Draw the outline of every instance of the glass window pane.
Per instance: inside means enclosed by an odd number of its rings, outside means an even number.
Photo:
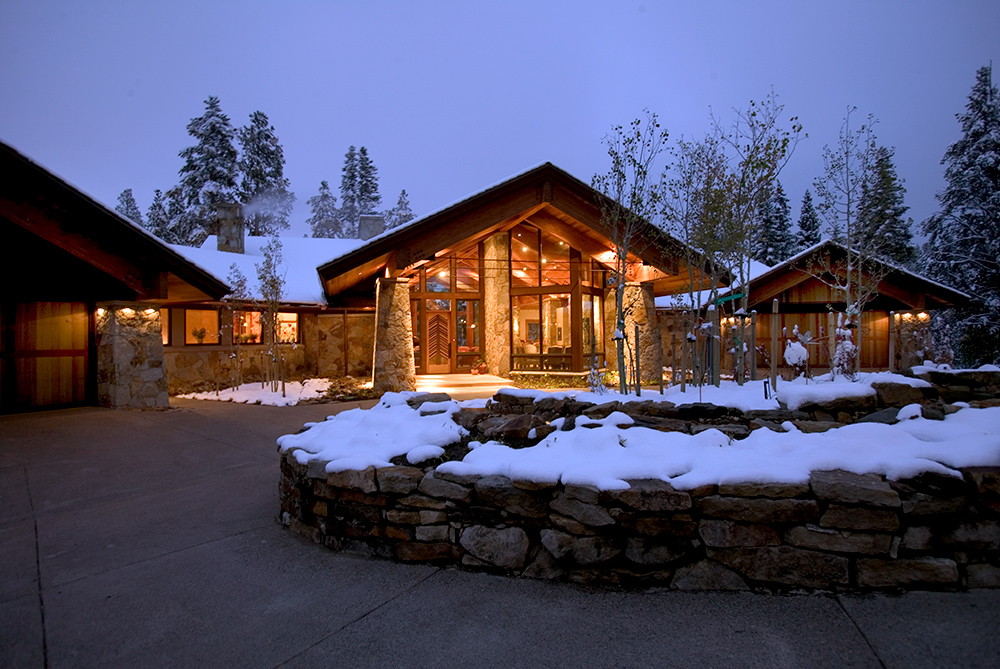
[[[170,321],[169,316],[170,312],[169,308],[161,308],[160,311],[161,324],[162,342],[163,346],[168,346],[170,343]]]
[[[541,343],[541,328],[539,304],[539,296],[513,296],[512,301],[512,315],[513,335],[515,352],[525,354],[538,354]]]
[[[408,282],[409,292],[413,293],[420,292],[420,272],[416,271],[413,275],[408,278]]]
[[[519,225],[511,230],[510,244],[511,256],[511,287],[539,286],[539,256],[538,252],[539,232],[536,228],[526,225]]]
[[[478,243],[474,247],[459,253],[456,262],[456,290],[460,292],[478,292],[480,288],[479,263],[479,256]]]
[[[445,299],[427,299],[425,302],[425,309],[428,311],[450,311],[451,305],[451,300]]]
[[[542,250],[541,265],[542,269],[542,285],[561,285],[568,286],[570,282],[570,246],[562,240],[543,232],[541,236]]]
[[[448,259],[429,265],[426,270],[426,292],[451,292],[450,269],[450,262]]]
[[[480,300],[456,300],[456,306],[457,330],[456,337],[459,353],[480,353],[480,333],[481,329],[480,312]]]
[[[255,344],[261,342],[261,313],[256,311],[233,312],[233,331],[234,341],[243,344]]]
[[[299,315],[296,313],[280,312],[277,315],[277,322],[278,342],[283,343],[297,343],[299,340]]]
[[[410,304],[411,314],[411,323],[415,365],[418,369],[421,368],[421,339],[420,316],[420,300],[411,300]]]
[[[219,312],[215,310],[185,310],[185,343],[194,345],[203,344],[218,344],[220,340],[220,329]]]

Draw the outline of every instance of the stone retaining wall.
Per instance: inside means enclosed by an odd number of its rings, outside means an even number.
[[[325,474],[323,462],[299,466],[288,452],[281,458],[281,519],[292,531],[332,548],[406,561],[451,564],[510,575],[632,587],[663,586],[681,590],[810,589],[849,591],[880,589],[958,589],[1000,586],[1000,468],[968,468],[961,479],[932,474],[898,482],[840,471],[814,472],[808,484],[747,484],[711,486],[680,492],[661,480],[630,480],[630,490],[600,491],[593,487],[513,481],[503,476],[458,476],[439,473],[434,469],[400,466]]]

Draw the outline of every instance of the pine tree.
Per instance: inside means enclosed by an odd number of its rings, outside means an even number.
[[[238,135],[242,150],[238,165],[242,177],[237,194],[242,203],[248,234],[256,236],[277,234],[280,230],[289,228],[288,218],[296,197],[288,191],[289,180],[282,175],[285,162],[282,148],[268,118],[263,112],[255,111],[250,116],[250,124],[239,129]]]
[[[359,151],[358,158],[358,194],[357,203],[360,214],[372,214],[376,213],[381,202],[381,198],[378,188],[378,171],[368,154],[366,147],[362,146]]]
[[[799,230],[797,237],[798,246],[797,250],[801,251],[817,244],[821,241],[821,227],[819,218],[813,204],[810,191],[807,188],[803,198],[798,222]]]
[[[403,225],[413,219],[414,215],[410,207],[406,190],[404,188],[400,194],[396,206],[386,212],[386,228],[389,229]]]
[[[311,215],[307,222],[311,228],[313,237],[344,237],[343,225],[336,204],[336,198],[330,191],[328,182],[324,180],[320,185],[318,194],[308,199],[307,203],[310,208]]]
[[[198,141],[196,145],[182,150],[178,155],[186,161],[179,172],[181,179],[181,192],[187,212],[182,226],[185,230],[184,238],[196,243],[210,233],[216,203],[235,201],[237,166],[237,152],[233,144],[235,133],[228,117],[222,112],[218,97],[210,96],[205,102],[205,112],[202,116],[193,118],[187,127],[188,134]],[[201,229],[187,230],[192,227]]]
[[[964,113],[957,115],[964,135],[948,149],[943,159],[947,184],[944,191],[936,195],[942,209],[923,223],[923,233],[929,237],[924,250],[926,273],[973,296],[971,305],[955,310],[950,319],[959,363],[967,365],[1000,362],[1000,224],[1000,100],[997,88],[992,82],[992,67],[987,65],[979,70]]]
[[[915,250],[912,244],[912,219],[904,219],[904,214],[909,208],[904,203],[905,190],[902,180],[898,178],[892,159],[895,151],[881,146],[876,152],[874,168],[871,182],[863,186],[861,199],[858,211],[858,228],[860,234],[881,240],[878,253],[885,259],[904,265],[912,263],[915,258]]]
[[[758,232],[756,238],[751,241],[751,250],[754,259],[769,266],[776,265],[793,255],[795,240],[790,229],[790,211],[787,198],[779,181],[774,189],[769,189],[758,208]]]
[[[167,192],[167,217],[169,221],[169,237],[173,243],[190,246],[199,246],[207,236],[205,219],[201,217],[200,210],[196,207],[186,207],[182,187],[176,187]]]
[[[157,189],[154,192],[154,198],[147,212],[146,220],[144,227],[152,234],[169,243],[176,243],[176,240],[171,229],[171,222],[165,201],[164,195],[161,190]]]
[[[145,228],[145,225],[142,215],[132,193],[132,188],[124,190],[119,196],[115,210],[124,217]]]
[[[342,223],[344,236],[356,236],[359,219],[359,212],[358,193],[359,181],[358,156],[352,144],[345,155],[340,190],[341,196],[340,219]]]

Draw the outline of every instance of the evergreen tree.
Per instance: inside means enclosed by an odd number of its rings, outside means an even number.
[[[199,246],[204,240],[207,234],[206,229],[206,220],[202,216],[199,208],[186,206],[182,187],[176,187],[167,192],[167,217],[169,221],[169,239],[174,243],[190,246]]]
[[[409,204],[407,192],[403,189],[400,194],[396,205],[386,213],[386,228],[389,229],[403,225],[413,219],[414,215]]]
[[[147,212],[146,220],[144,227],[152,234],[169,243],[176,243],[176,240],[171,229],[171,222],[168,212],[164,196],[161,190],[157,189],[154,192],[154,198]]]
[[[132,193],[132,188],[124,190],[119,196],[115,210],[124,217],[145,228],[145,225],[142,215]]]
[[[285,162],[282,148],[267,117],[263,112],[255,111],[250,117],[250,124],[239,129],[238,135],[242,150],[238,165],[242,177],[237,194],[243,204],[244,217],[249,235],[275,235],[280,230],[289,228],[288,218],[296,197],[288,191],[289,180],[282,175]]]
[[[179,172],[181,179],[180,186],[184,204],[187,209],[183,224],[185,231],[183,238],[192,243],[197,243],[209,233],[215,213],[214,208],[217,203],[235,201],[237,166],[237,152],[233,144],[235,133],[228,117],[222,112],[218,97],[210,96],[205,102],[205,112],[202,116],[192,119],[187,127],[188,134],[197,141],[196,145],[182,150],[178,155],[186,161]]]
[[[803,198],[798,222],[799,230],[797,237],[798,246],[797,250],[801,251],[817,244],[821,241],[821,226],[819,218],[813,204],[810,191],[807,189]]]
[[[362,146],[359,151],[358,158],[358,194],[357,203],[360,214],[372,214],[376,213],[381,202],[381,198],[378,188],[378,171],[368,154],[366,147]]]
[[[793,255],[795,240],[790,229],[790,211],[787,198],[779,181],[776,187],[768,190],[758,206],[758,231],[755,239],[751,239],[751,252],[754,259],[769,266],[776,265]]]
[[[358,156],[353,144],[346,153],[342,172],[342,176],[340,189],[341,197],[340,217],[343,227],[343,236],[356,236],[359,219],[358,187],[359,183]]]
[[[915,260],[915,250],[912,244],[912,219],[903,217],[908,208],[904,203],[905,190],[902,180],[898,178],[892,159],[894,151],[881,146],[876,152],[872,180],[863,186],[861,199],[858,211],[858,228],[860,234],[881,240],[878,253],[885,259],[904,265],[911,263]]]
[[[967,365],[1000,362],[1000,220],[1000,100],[997,88],[992,82],[992,67],[988,66],[979,70],[964,113],[957,115],[964,135],[948,149],[943,159],[947,184],[944,191],[936,195],[942,209],[923,223],[923,233],[929,237],[924,249],[926,271],[932,276],[971,295],[973,303],[956,311],[950,318],[959,363]]]
[[[330,192],[329,183],[325,180],[321,182],[318,194],[308,199],[307,203],[310,208],[311,215],[307,222],[311,228],[313,237],[344,237],[343,225],[336,204],[336,197]]]

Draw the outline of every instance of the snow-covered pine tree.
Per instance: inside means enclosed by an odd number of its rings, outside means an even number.
[[[358,189],[357,206],[360,214],[372,214],[376,213],[381,202],[381,198],[378,188],[378,170],[370,158],[366,147],[362,146],[358,154]]]
[[[176,187],[167,192],[167,218],[169,222],[169,238],[174,243],[190,246],[198,246],[203,242],[206,236],[205,219],[201,217],[200,209],[196,207],[186,207],[181,187]]]
[[[168,213],[166,201],[164,195],[161,190],[155,189],[153,201],[148,209],[144,226],[147,231],[168,243],[178,243],[171,229],[171,221]]]
[[[795,239],[791,232],[790,211],[787,198],[780,183],[778,181],[773,189],[769,189],[758,208],[757,235],[751,242],[751,249],[754,259],[772,267],[790,257],[794,251]]]
[[[812,201],[812,197],[810,192],[807,188],[803,197],[798,224],[799,230],[797,236],[797,251],[801,251],[817,244],[821,241],[821,228],[820,221]]]
[[[242,176],[237,195],[242,203],[248,234],[257,236],[274,235],[280,230],[289,228],[288,217],[292,210],[295,197],[288,189],[290,181],[282,175],[285,162],[282,148],[267,116],[262,111],[254,111],[250,117],[250,124],[239,129],[238,135],[242,151],[237,165]]]
[[[308,199],[307,203],[310,208],[311,215],[306,222],[311,227],[313,237],[322,237],[335,238],[344,236],[343,224],[339,217],[339,212],[336,206],[336,198],[330,191],[328,182],[324,180],[320,185],[318,194]]]
[[[191,120],[187,127],[188,134],[197,141],[196,145],[182,150],[178,155],[186,161],[179,172],[181,179],[180,186],[184,204],[187,210],[182,228],[201,227],[189,235],[182,235],[193,243],[198,243],[209,233],[214,216],[214,208],[217,203],[235,201],[237,166],[237,152],[233,144],[235,133],[229,119],[222,111],[217,97],[211,95],[205,102],[205,114]]]
[[[1000,98],[992,80],[992,66],[986,66],[978,70],[965,112],[957,115],[964,135],[946,151],[943,161],[947,186],[937,197],[942,209],[923,223],[923,233],[929,237],[924,249],[925,271],[935,278],[973,296],[973,303],[956,311],[951,317],[956,356],[961,365],[1000,364],[1000,234],[1000,140]]]
[[[358,188],[359,184],[359,174],[358,155],[353,144],[346,153],[342,172],[340,191],[341,195],[340,220],[342,221],[344,237],[352,237],[356,236],[359,220]]]
[[[871,182],[863,186],[861,199],[858,209],[858,231],[862,236],[879,239],[878,252],[884,259],[903,265],[910,265],[915,260],[915,250],[912,244],[912,220],[903,216],[909,208],[904,203],[905,190],[902,179],[898,177],[892,160],[895,150],[880,146],[875,152],[875,162]]]
[[[117,204],[115,209],[119,214],[145,228],[145,226],[142,215],[132,193],[132,188],[127,188],[119,195]]]
[[[406,190],[404,188],[400,194],[395,206],[386,213],[386,228],[389,229],[403,225],[413,219],[414,215],[410,207]]]

